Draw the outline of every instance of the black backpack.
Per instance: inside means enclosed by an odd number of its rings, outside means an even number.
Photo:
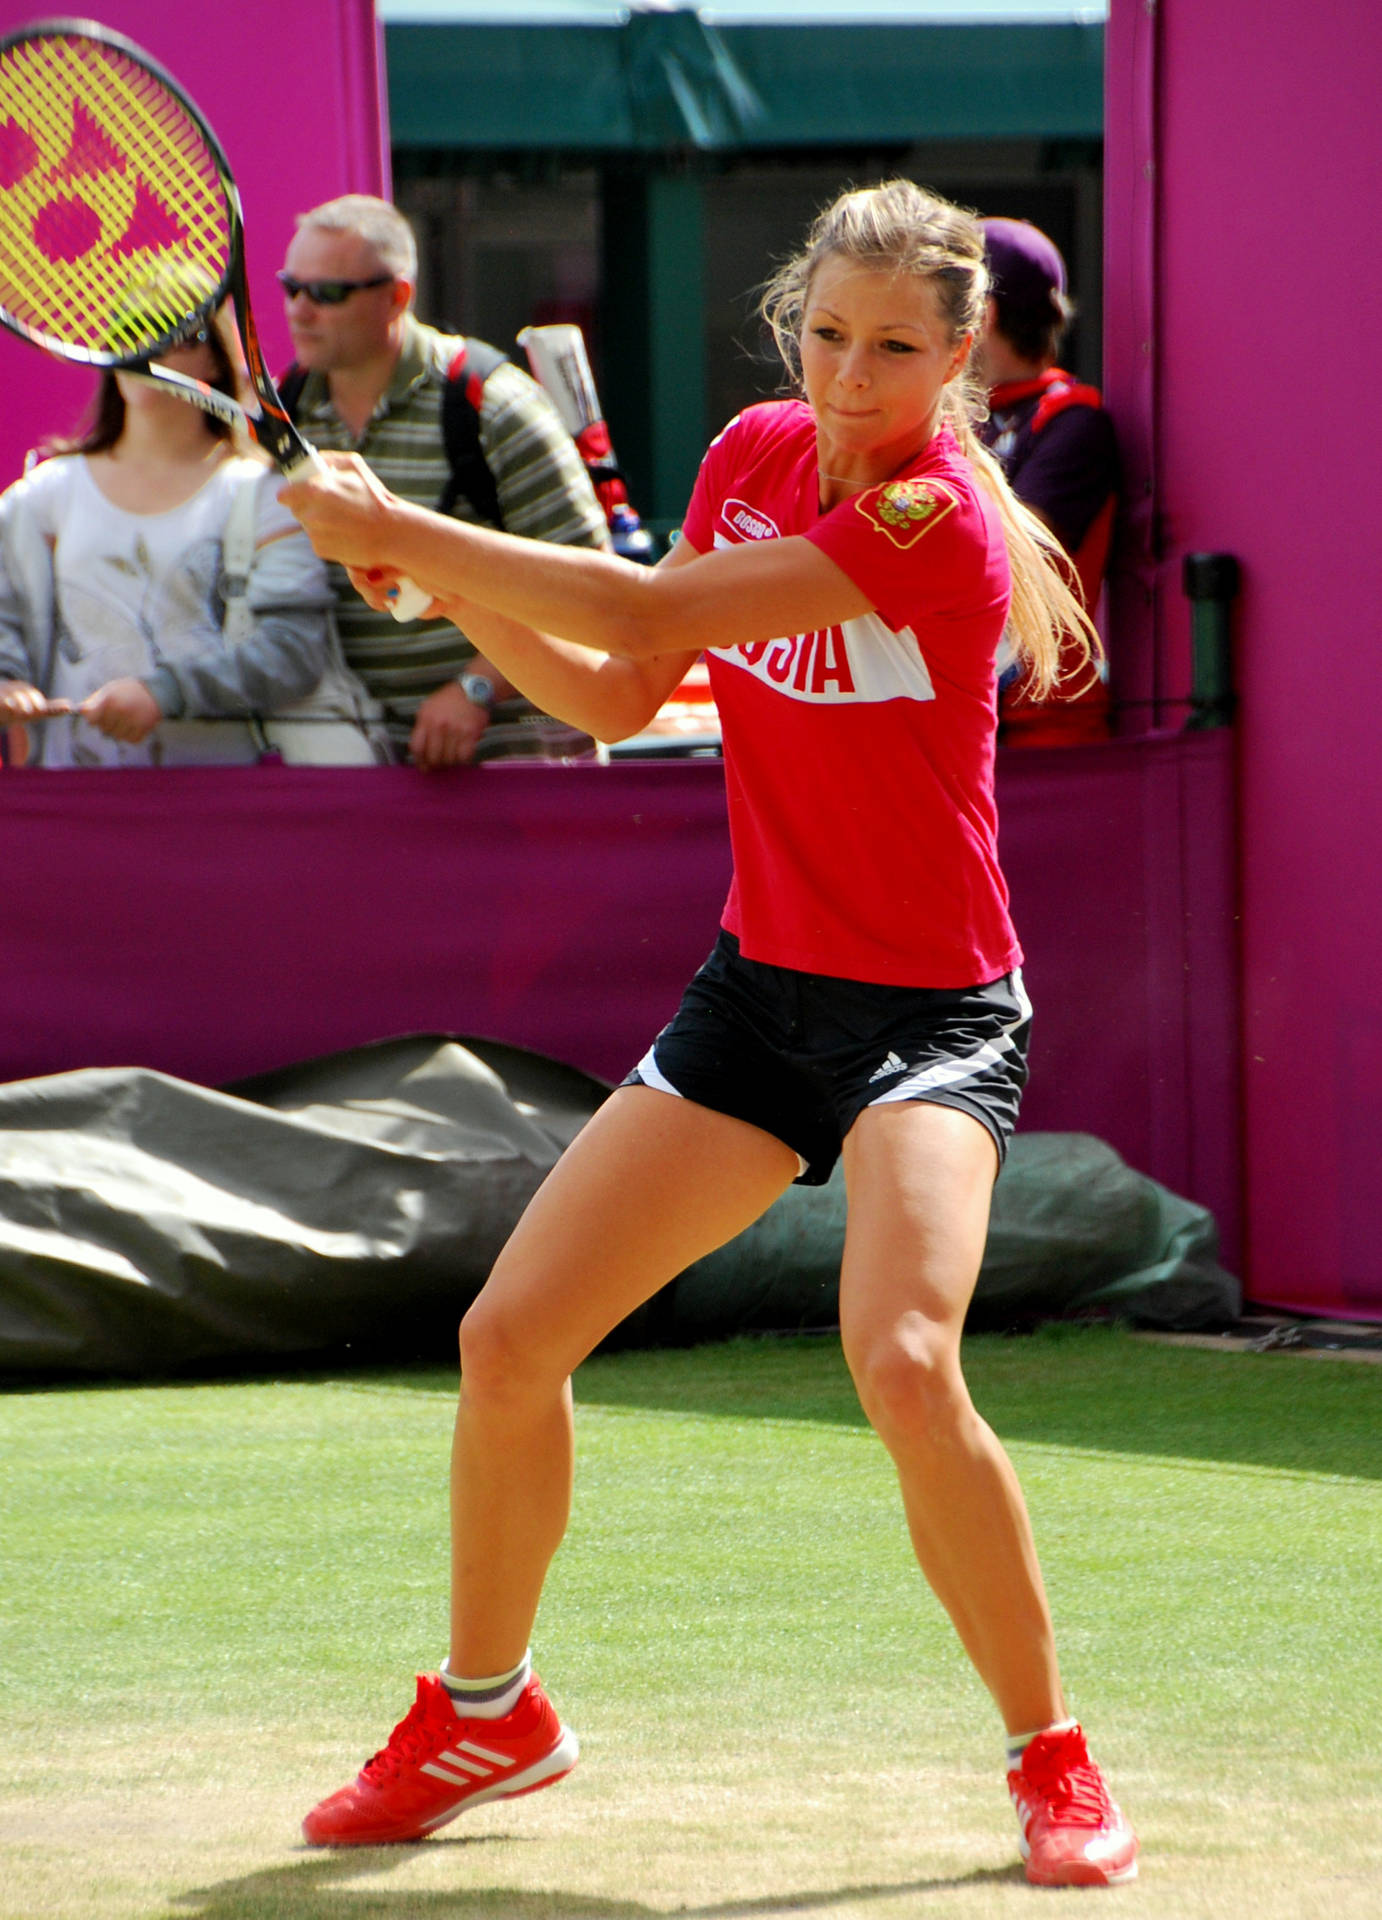
[[[479,412],[484,383],[497,366],[508,363],[508,356],[482,340],[466,338],[448,366],[441,411],[443,440],[451,473],[437,505],[437,511],[449,514],[459,498],[467,499],[478,516],[502,529],[504,522],[496,483],[485,460],[480,439]],[[294,361],[278,384],[280,397],[290,418],[294,418],[308,373]]]

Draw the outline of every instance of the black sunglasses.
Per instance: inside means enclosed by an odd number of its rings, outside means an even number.
[[[355,292],[391,284],[395,277],[391,274],[384,274],[363,280],[332,279],[300,280],[285,271],[278,271],[276,277],[289,300],[303,293],[313,304],[323,306],[337,306],[342,304]]]

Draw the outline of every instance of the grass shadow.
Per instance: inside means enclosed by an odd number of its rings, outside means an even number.
[[[1053,1322],[1021,1335],[976,1332],[964,1339],[965,1372],[976,1402],[1002,1438],[1105,1452],[1251,1466],[1367,1480],[1382,1480],[1382,1367],[1333,1363],[1301,1350],[1223,1352],[1147,1341],[1119,1323]],[[795,1334],[751,1334],[691,1347],[618,1349],[597,1352],[577,1371],[576,1401],[594,1407],[811,1423],[863,1429],[866,1425],[835,1330]],[[353,1389],[455,1396],[458,1376],[449,1364],[355,1368],[327,1377]]]
[[[665,1920],[666,1911],[640,1902],[564,1892],[503,1887],[461,1890],[353,1888],[348,1883],[363,1871],[373,1874],[402,1866],[415,1854],[413,1847],[389,1847],[321,1855],[185,1892],[174,1899],[171,1911],[190,1920]],[[678,1920],[776,1920],[776,1916],[811,1913],[827,1916],[843,1904],[934,1895],[985,1885],[1025,1884],[1023,1869],[1017,1865],[979,1869],[963,1875],[805,1891],[789,1891],[677,1908]],[[430,1840],[424,1845],[469,1848],[489,1843],[496,1835],[480,1840]]]
[[[1382,1480],[1382,1368],[1332,1363],[1296,1353],[1219,1352],[1147,1342],[1123,1327],[1060,1323],[1022,1337],[982,1334],[965,1339],[965,1371],[979,1408],[1004,1439],[1063,1445],[1105,1452],[1160,1456]],[[836,1336],[737,1339],[715,1347],[595,1356],[577,1375],[577,1400],[592,1405],[812,1421],[861,1427],[865,1424]]]

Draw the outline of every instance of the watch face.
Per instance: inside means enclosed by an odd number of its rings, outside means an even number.
[[[472,703],[488,710],[494,705],[496,691],[492,682],[485,676],[478,674],[463,674],[460,679],[460,685],[463,693]]]

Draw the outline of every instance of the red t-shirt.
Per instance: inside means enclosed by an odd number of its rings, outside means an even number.
[[[868,594],[875,611],[835,627],[706,654],[723,733],[734,876],[722,920],[748,958],[810,972],[897,985],[957,988],[993,981],[1021,961],[997,857],[994,795],[995,655],[1009,609],[1010,578],[1000,519],[947,429],[903,472],[823,514],[819,510],[814,419],[804,402],[755,405],[732,421],[706,452],[683,530],[696,551],[747,541],[804,534]]]

